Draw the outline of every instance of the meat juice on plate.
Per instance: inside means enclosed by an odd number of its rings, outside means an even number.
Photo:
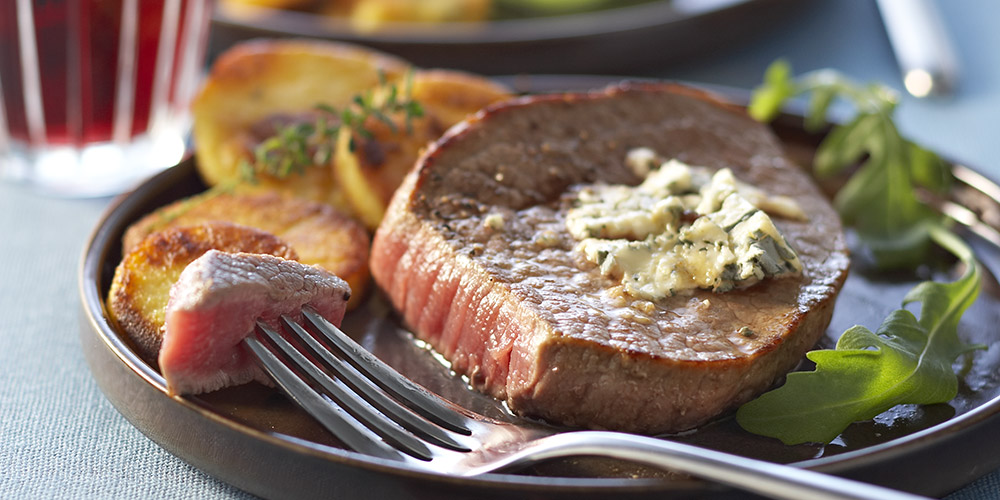
[[[188,125],[188,105],[201,76],[211,7],[211,0],[10,0],[0,4],[0,177],[17,180],[63,195],[99,195],[116,193],[155,171],[176,163],[183,156]]]

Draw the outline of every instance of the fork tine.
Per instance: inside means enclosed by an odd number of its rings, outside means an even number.
[[[466,418],[446,405],[440,398],[401,375],[358,344],[339,329],[313,310],[307,307],[302,310],[307,320],[334,345],[355,368],[406,405],[422,416],[450,430],[467,435],[471,435],[471,431],[466,424]]]
[[[396,450],[388,446],[372,432],[366,428],[339,406],[332,404],[313,390],[258,339],[250,335],[243,342],[256,355],[262,366],[285,392],[301,407],[320,422],[348,447],[361,453],[392,460],[402,460],[403,456]]]
[[[281,316],[282,323],[312,350],[324,363],[324,367],[335,373],[337,377],[358,392],[373,406],[406,429],[438,445],[458,451],[470,451],[469,448],[457,442],[441,428],[418,416],[396,401],[392,399],[373,382],[359,373],[356,369],[338,358],[303,327],[286,316]]]
[[[402,451],[422,460],[431,460],[431,452],[424,443],[371,407],[366,401],[355,394],[341,382],[331,378],[321,370],[286,339],[265,324],[258,321],[256,331],[267,338],[293,363],[300,368],[311,378],[327,390],[340,411],[345,411],[362,424]],[[294,392],[286,387],[286,390],[294,399],[317,393],[299,378],[295,377],[299,383],[293,384]],[[336,429],[329,429],[336,435],[344,427],[338,425]],[[353,443],[344,442],[353,448]],[[311,415],[313,410],[306,406]],[[382,441],[376,437],[373,441]],[[355,451],[363,451],[355,447]],[[373,439],[368,437],[369,442]]]

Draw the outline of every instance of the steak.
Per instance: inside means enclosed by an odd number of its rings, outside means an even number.
[[[850,264],[839,218],[807,174],[785,157],[776,136],[741,110],[694,89],[670,84],[622,84],[598,92],[525,97],[489,108],[450,130],[421,157],[394,197],[372,244],[371,272],[409,328],[438,351],[478,389],[505,401],[515,413],[573,427],[602,428],[650,434],[682,431],[696,427],[765,391],[792,369],[824,333]],[[641,180],[624,162],[628,150],[648,146],[664,157],[713,169],[730,168],[736,177],[771,194],[791,197],[807,215],[809,221],[774,219],[804,267],[800,276],[766,280],[748,288],[718,294],[704,289],[651,302],[622,293],[621,286],[579,255],[564,222],[573,200],[565,195],[575,186],[599,182],[636,185]]]
[[[210,250],[186,267],[178,280],[171,288],[166,314],[165,332],[158,360],[170,394],[196,394],[256,380],[271,385],[270,379],[257,364],[254,357],[242,344],[243,339],[252,334],[257,319],[280,331],[278,319],[283,314],[301,321],[301,307],[308,305],[334,324],[340,325],[351,292],[346,282],[320,268],[265,254],[231,253]]]
[[[241,252],[273,255],[287,259],[297,259],[298,255],[287,243],[270,233],[250,227],[217,221],[197,225],[167,228],[150,234],[128,250],[116,268],[107,299],[109,315],[139,355],[154,367],[158,367],[157,360],[163,336],[166,307],[169,301],[170,288],[189,264],[211,249],[226,252]]]

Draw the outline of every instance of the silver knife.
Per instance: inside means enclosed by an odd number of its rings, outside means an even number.
[[[917,97],[948,94],[955,89],[959,75],[958,64],[954,49],[935,4],[933,0],[876,0],[891,44],[901,71],[905,88],[911,94]]]

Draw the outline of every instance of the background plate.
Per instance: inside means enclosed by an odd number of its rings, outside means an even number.
[[[130,223],[159,206],[204,189],[191,159],[153,178],[113,203],[87,243],[79,277],[82,296],[81,338],[85,355],[99,387],[125,418],[162,447],[217,478],[264,497],[301,498],[512,498],[596,499],[601,498],[692,498],[740,496],[727,489],[613,460],[582,458],[548,462],[515,474],[493,474],[472,478],[459,478],[430,474],[342,449],[337,440],[275,390],[252,384],[195,397],[167,397],[163,377],[141,360],[109,324],[103,300],[121,256],[121,236]],[[949,404],[899,407],[869,422],[855,424],[829,446],[789,446],[742,431],[729,416],[673,439],[776,462],[789,463],[928,495],[941,496],[1000,466],[994,443],[1000,442],[1000,324],[1000,297],[995,279],[989,277],[981,297],[966,314],[960,329],[966,341],[986,344],[988,349],[974,353],[961,379],[959,396]],[[399,327],[386,304],[375,294],[362,308],[345,317],[344,328],[367,348],[409,377],[462,406],[503,420],[518,421],[494,400],[472,391]],[[856,258],[824,343],[831,344],[841,331],[857,323],[874,329],[920,278],[909,275],[878,275]],[[794,158],[807,163],[818,138],[801,131],[801,117],[787,113],[773,125]],[[513,80],[521,90],[532,91],[591,87],[609,83],[605,78],[524,77]],[[970,236],[978,255],[990,271],[1000,270],[1000,248]],[[964,193],[965,205],[996,214],[998,203],[986,196]],[[952,279],[951,269],[926,270],[940,279]],[[715,88],[740,103],[746,93]]]
[[[594,12],[541,18],[500,20],[480,23],[453,23],[422,26],[415,24],[397,23],[375,33],[360,33],[343,22],[323,16],[291,11],[261,10],[254,14],[242,14],[219,7],[214,17],[211,48],[214,55],[239,40],[257,37],[308,37],[354,42],[395,54],[421,67],[446,67],[473,71],[484,74],[541,73],[603,73],[638,74],[645,68],[662,68],[670,62],[718,50],[756,32],[777,27],[802,3],[788,0],[656,0],[648,3]]]

